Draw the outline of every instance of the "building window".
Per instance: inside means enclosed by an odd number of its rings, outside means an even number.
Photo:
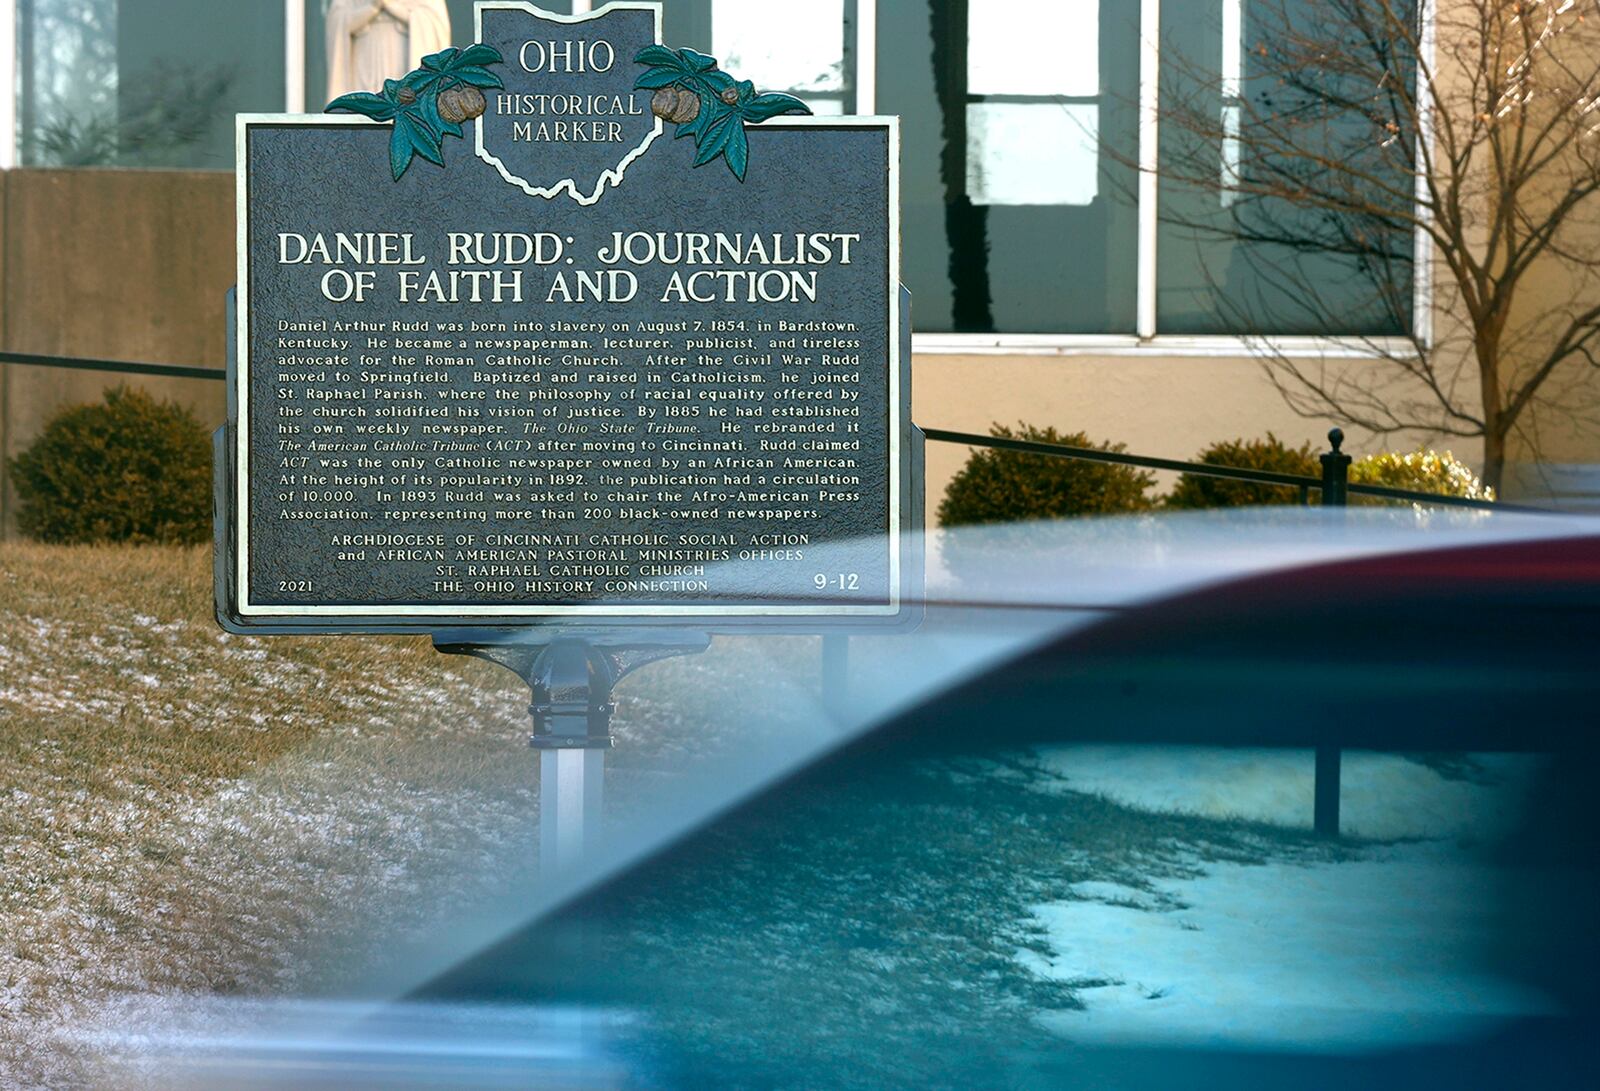
[[[1241,125],[1272,91],[1253,79],[1252,59],[1283,21],[1315,18],[1316,0],[1251,5],[1242,0],[1163,0],[1156,6],[1097,0],[929,0],[879,5],[877,109],[903,116],[905,267],[919,332],[987,335],[1032,334],[1176,336],[1399,335],[1411,328],[1410,237],[1384,224],[1328,225],[1292,207],[1241,195],[1241,172],[1262,167]],[[1208,162],[1210,185],[1185,187],[1165,177],[1144,186],[1134,165],[1154,154],[1160,167]],[[1364,259],[1341,252],[1340,232],[1384,232],[1382,276]],[[1204,148],[1169,117],[1180,102],[1207,118]],[[1328,138],[1339,155],[1361,154],[1362,135],[1329,126]],[[1141,134],[1139,101],[1152,93],[1163,122]],[[1160,11],[1160,27],[1140,27],[1140,6]]]
[[[763,90],[783,91],[801,97],[817,115],[857,113],[854,97],[854,0],[808,0],[802,5],[783,0],[713,0],[711,53],[723,69],[741,78],[755,78]]]
[[[110,161],[116,153],[115,123],[118,87],[116,59],[116,0],[23,0],[17,14],[20,96],[17,123],[22,162],[26,165],[91,165]]]
[[[1003,17],[969,15],[966,66],[966,189],[975,205],[1091,205],[1099,193],[1098,147],[1100,100],[1098,5],[1091,0],[1021,0],[1005,9]],[[1072,26],[1071,35],[1018,35],[1014,28],[1063,20]]]
[[[116,166],[232,169],[234,113],[284,108],[284,7],[275,3],[205,0],[16,0],[18,69],[15,143],[20,163],[26,166]]]
[[[925,3],[879,5],[877,110],[902,115],[904,263],[919,332],[1133,333],[1136,319],[1137,216],[1132,198],[1137,172],[1106,151],[1112,145],[1132,157],[1137,149],[1138,12],[1111,0],[1017,0],[1007,3],[931,0]]]
[[[1319,72],[1304,89],[1284,88],[1259,58],[1281,44],[1286,34],[1308,41],[1332,40],[1332,32],[1315,8],[1319,0],[1282,0],[1253,6],[1242,0],[1161,0],[1161,93],[1164,110],[1159,149],[1164,175],[1160,182],[1156,330],[1171,334],[1401,335],[1411,326],[1411,234],[1368,218],[1357,224],[1348,213],[1311,212],[1283,201],[1246,196],[1212,185],[1188,186],[1174,179],[1205,177],[1208,170],[1223,186],[1281,177],[1304,168],[1304,162],[1275,160],[1240,130],[1247,118],[1290,109],[1306,115],[1299,139],[1326,145],[1328,157],[1347,163],[1364,157],[1375,180],[1387,177],[1386,190],[1409,192],[1409,149],[1377,149],[1368,122],[1349,109],[1329,110],[1320,92],[1332,89],[1358,103],[1372,88],[1328,88],[1328,74]]]
[[[857,84],[855,19],[857,0],[666,0],[663,6],[663,38],[668,45],[689,47],[716,57],[721,68],[739,78],[753,79],[762,90],[787,92],[805,100],[818,115],[859,113],[855,95]]]

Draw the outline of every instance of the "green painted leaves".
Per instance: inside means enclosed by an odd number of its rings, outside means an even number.
[[[496,48],[479,43],[463,49],[449,48],[423,58],[422,66],[399,80],[386,80],[382,92],[357,92],[340,96],[327,105],[327,112],[348,111],[393,124],[389,150],[392,177],[398,182],[417,156],[443,166],[443,138],[464,136],[463,122],[481,116],[486,106],[483,90],[503,88],[502,79],[487,67],[505,60]],[[695,167],[722,158],[736,178],[743,182],[748,168],[749,150],[745,127],[784,114],[810,114],[806,104],[792,95],[770,92],[758,94],[750,80],[739,81],[719,69],[715,59],[691,49],[672,49],[656,44],[641,49],[634,58],[647,69],[636,79],[635,89],[656,90],[658,101],[667,88],[679,89],[666,107],[654,101],[651,108],[659,116],[678,123],[676,137],[692,137],[696,145]]]
[[[651,107],[664,119],[678,121],[675,138],[693,137],[698,150],[693,165],[698,167],[722,157],[734,175],[742,182],[747,172],[749,151],[745,123],[759,123],[781,114],[810,114],[809,107],[793,95],[771,92],[757,94],[750,80],[739,81],[718,69],[716,59],[691,49],[671,49],[654,44],[638,51],[634,61],[648,67],[637,79],[634,88],[660,91],[674,86],[689,89],[699,98],[698,110],[690,118],[674,112],[663,113],[654,102]]]
[[[658,88],[667,86],[685,76],[716,70],[717,64],[715,59],[692,49],[685,48],[674,50],[661,45],[651,45],[643,48],[634,57],[636,63],[650,66],[651,70],[640,77],[635,83],[635,88]]]
[[[414,156],[418,154],[438,165],[443,166],[441,140],[432,129],[409,113],[403,111],[396,114],[390,144],[390,164],[394,179],[399,180],[409,166]]]
[[[741,98],[739,107],[742,117],[747,121],[759,123],[772,117],[787,113],[811,113],[809,109],[799,98],[783,93],[768,92],[758,95],[752,94],[748,102]],[[741,90],[749,84],[740,84]]]
[[[343,111],[359,113],[378,121],[394,121],[389,150],[392,176],[398,182],[417,155],[443,167],[442,141],[445,136],[463,137],[462,122],[482,115],[485,104],[482,90],[504,87],[500,77],[485,66],[503,62],[503,56],[494,48],[480,43],[461,49],[452,47],[423,58],[422,67],[397,80],[386,80],[382,93],[357,92],[340,96],[327,105],[326,112]]]
[[[367,92],[356,92],[341,96],[328,104],[324,111],[345,110],[364,114],[377,120],[387,120],[393,117],[398,108],[395,103],[382,96]]]

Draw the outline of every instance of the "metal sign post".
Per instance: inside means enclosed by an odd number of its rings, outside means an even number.
[[[707,633],[604,632],[559,634],[534,630],[521,632],[445,631],[434,635],[435,648],[442,653],[468,655],[491,661],[516,673],[532,689],[530,745],[539,751],[540,781],[539,813],[541,870],[548,874],[564,872],[584,858],[600,843],[603,826],[604,756],[612,744],[613,686],[631,671],[660,659],[703,651],[710,643]]]

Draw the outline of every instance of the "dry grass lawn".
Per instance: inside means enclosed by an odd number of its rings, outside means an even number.
[[[291,985],[300,971],[294,957],[324,930],[349,927],[349,906],[425,883],[435,858],[525,860],[532,835],[533,759],[525,747],[525,697],[514,677],[484,663],[439,656],[419,638],[245,638],[224,634],[211,619],[210,551],[148,548],[59,548],[19,544],[0,547],[0,1085],[70,1080],[55,1033],[118,993],[171,990],[253,992]]]

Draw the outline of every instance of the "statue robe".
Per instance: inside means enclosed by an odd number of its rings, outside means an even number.
[[[385,79],[399,78],[420,65],[422,57],[450,46],[451,30],[445,0],[332,0],[326,13],[328,79],[327,100],[355,91],[381,92]]]

